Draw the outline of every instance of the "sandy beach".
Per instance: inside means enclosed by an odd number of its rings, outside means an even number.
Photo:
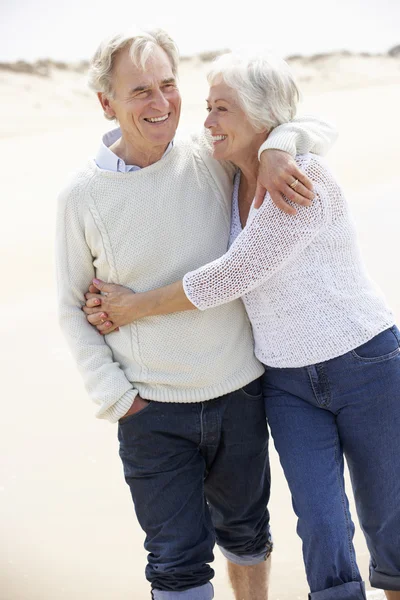
[[[150,591],[143,573],[146,560],[142,532],[135,519],[129,491],[123,479],[116,438],[116,427],[94,418],[95,407],[88,398],[57,324],[53,253],[54,225],[57,194],[71,172],[96,153],[102,132],[110,128],[91,94],[86,89],[83,74],[57,70],[49,78],[0,70],[0,89],[5,106],[0,117],[0,161],[3,166],[0,184],[3,216],[0,222],[1,311],[2,418],[0,424],[0,445],[2,452],[0,479],[1,546],[0,555],[0,600],[147,600]],[[330,57],[312,61],[293,61],[305,96],[300,112],[322,115],[336,124],[340,136],[328,159],[346,191],[356,219],[363,253],[371,275],[380,285],[400,322],[400,284],[397,275],[398,235],[400,211],[400,60],[383,57]],[[307,588],[289,493],[276,455],[271,446],[273,487],[270,507],[275,545],[270,600],[294,600],[307,598]],[[181,83],[184,106],[181,128],[183,132],[199,128],[205,118],[206,64],[196,59],[182,62]],[[232,600],[222,557],[216,549],[215,599]],[[368,555],[361,533],[357,528],[356,547],[362,575],[368,579]]]

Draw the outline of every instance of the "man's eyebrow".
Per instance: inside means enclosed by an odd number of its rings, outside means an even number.
[[[146,86],[142,85],[131,89],[130,92],[131,93],[141,92],[146,90],[149,89],[149,86]]]
[[[134,93],[146,91],[146,90],[150,89],[150,86],[142,85],[140,85],[133,88],[130,91],[130,93]],[[161,81],[161,85],[164,85],[172,83],[176,83],[176,79],[173,77],[169,78],[167,78]]]

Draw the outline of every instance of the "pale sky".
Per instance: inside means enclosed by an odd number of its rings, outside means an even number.
[[[340,49],[356,51],[383,52],[400,43],[400,0],[244,0],[240,3],[236,0],[203,0],[196,2],[189,0],[63,0],[0,0],[0,62],[21,59],[32,61],[38,58],[48,57],[59,60],[71,61],[90,58],[102,36],[135,25],[145,28],[154,26],[163,27],[176,39],[182,55],[189,55],[208,49],[229,48],[233,49],[260,46],[283,56],[295,53],[307,54]]]

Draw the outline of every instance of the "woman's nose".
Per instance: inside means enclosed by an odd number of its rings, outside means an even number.
[[[204,127],[209,129],[213,126],[215,125],[215,117],[212,112],[209,112],[209,113],[204,123]]]

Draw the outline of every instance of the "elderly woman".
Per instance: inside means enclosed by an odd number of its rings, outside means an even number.
[[[314,183],[315,197],[310,207],[292,208],[292,215],[278,210],[267,193],[260,209],[254,206],[259,148],[274,127],[293,118],[299,94],[287,64],[267,56],[248,60],[229,54],[217,59],[209,74],[210,89],[205,126],[211,132],[214,158],[233,162],[238,168],[234,185],[230,248],[224,256],[185,275],[184,280],[147,293],[135,294],[125,288],[95,280],[85,308],[89,321],[105,334],[141,317],[193,309],[205,310],[242,297],[253,329],[256,355],[265,365],[264,390],[267,418],[289,484],[298,521],[298,533],[302,539],[305,566],[313,600],[364,599],[365,591],[356,562],[352,541],[354,530],[344,489],[343,468],[345,455],[349,467],[358,514],[371,556],[371,585],[385,590],[389,599],[400,599],[400,446],[398,439],[400,424],[400,334],[394,323],[394,317],[366,273],[358,249],[355,230],[343,192],[321,159],[311,154],[297,156],[297,163]]]

